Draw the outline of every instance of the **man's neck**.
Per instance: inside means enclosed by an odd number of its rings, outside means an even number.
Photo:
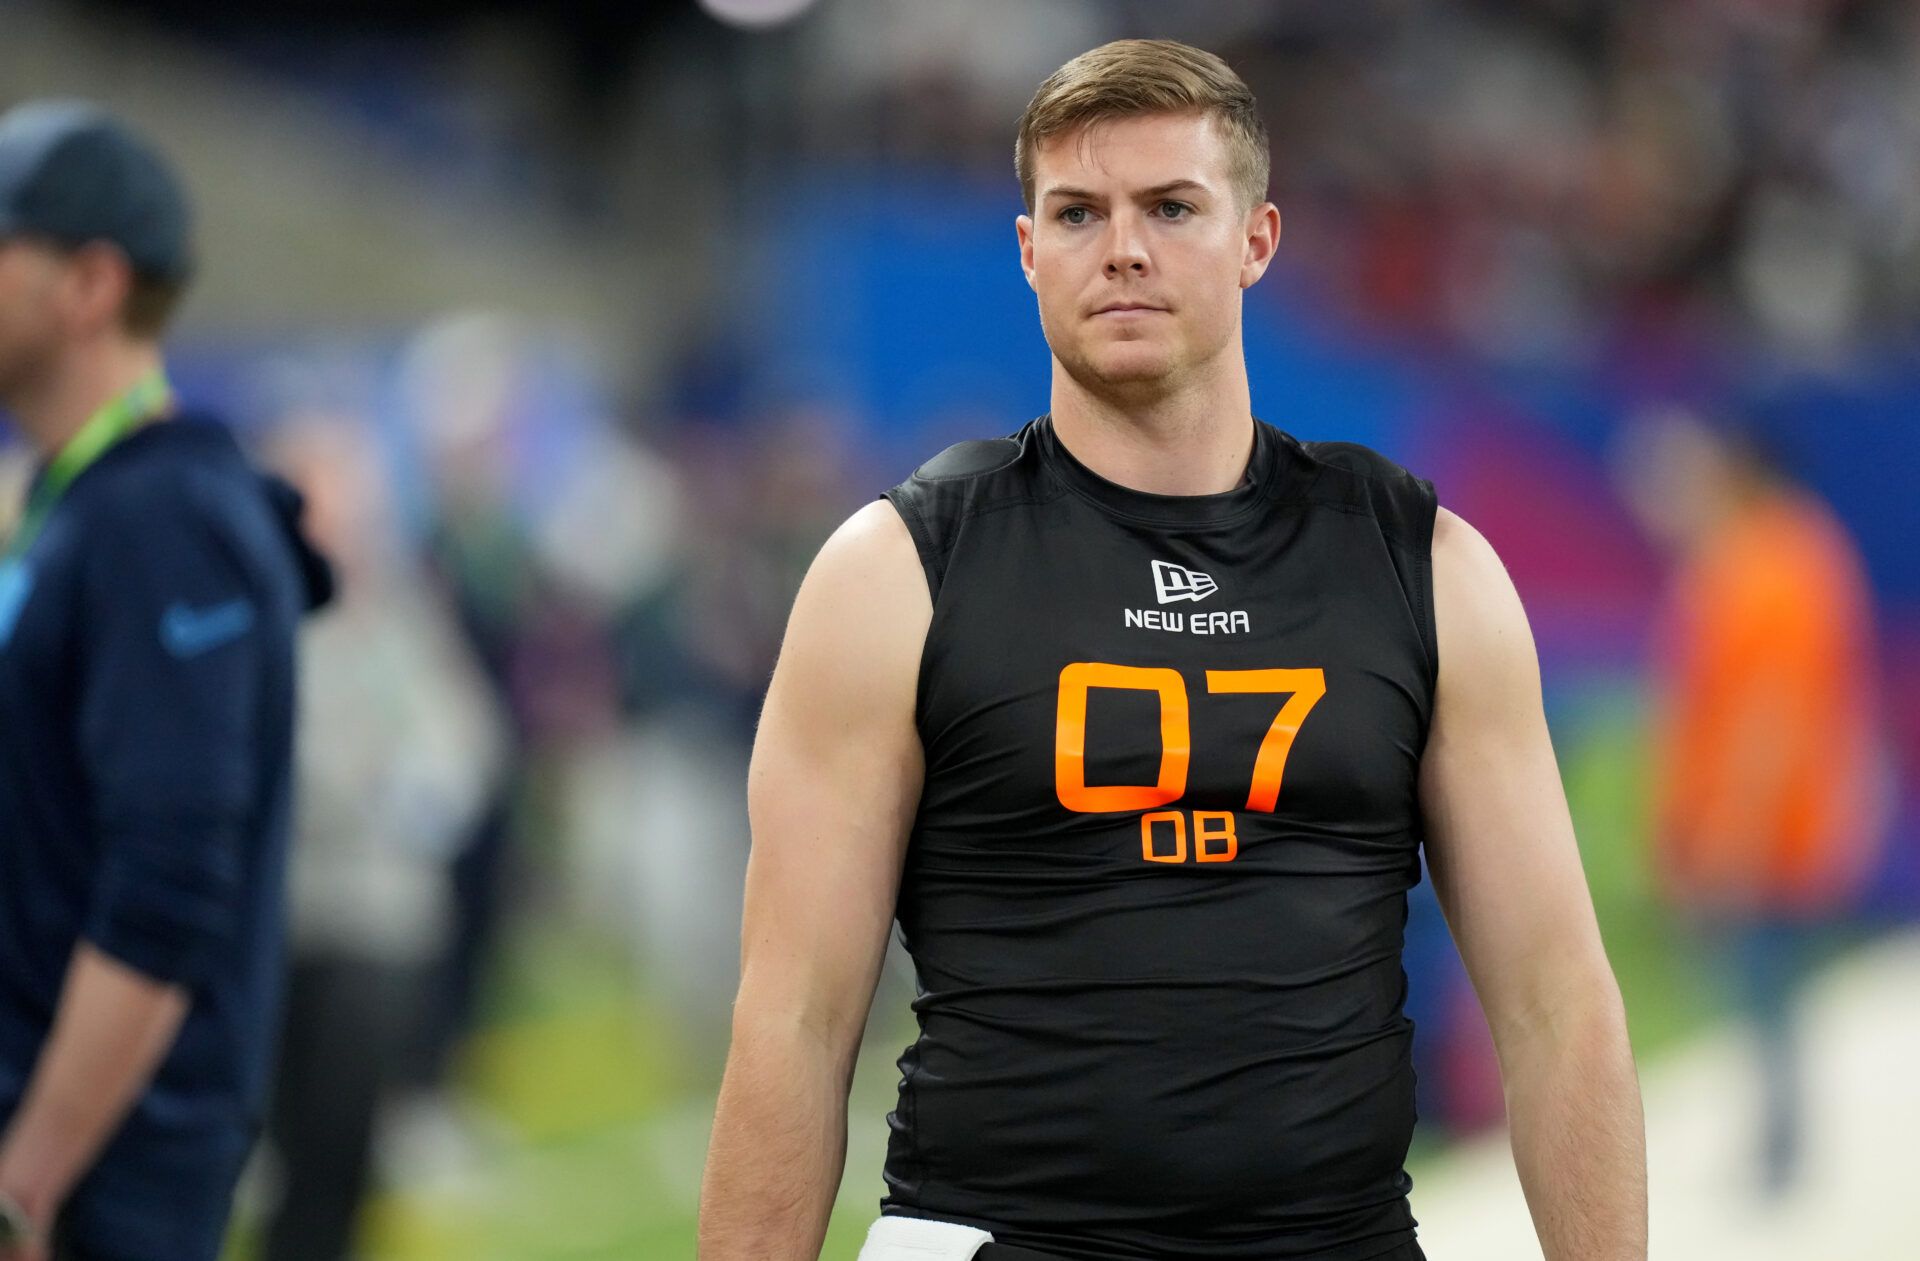
[[[118,340],[93,346],[72,348],[37,382],[6,402],[24,437],[43,458],[51,456],[67,444],[104,405],[123,394],[163,366],[159,347],[153,343]]]
[[[1179,389],[1134,396],[1112,395],[1088,389],[1055,360],[1051,404],[1051,420],[1058,439],[1081,464],[1108,480],[1131,489],[1166,495],[1202,495],[1230,491],[1244,480],[1252,450],[1254,431],[1244,365],[1234,355],[1233,370]]]

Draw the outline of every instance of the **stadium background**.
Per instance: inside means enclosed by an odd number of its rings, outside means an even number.
[[[705,1135],[724,1051],[747,836],[740,790],[753,718],[798,575],[832,524],[952,439],[1009,431],[1044,407],[1048,362],[1013,250],[1012,122],[1037,81],[1071,54],[1120,34],[1173,35],[1225,54],[1259,94],[1274,134],[1274,192],[1286,225],[1278,264],[1247,301],[1247,352],[1258,414],[1302,438],[1364,441],[1425,476],[1500,549],[1528,606],[1543,660],[1549,721],[1647,1087],[1657,1256],[1882,1257],[1912,1248],[1893,1209],[1920,1120],[1915,772],[1920,762],[1920,353],[1920,8],[1894,0],[1538,0],[1532,3],[745,0],[618,5],[280,5],[243,20],[216,4],[0,3],[0,106],[38,95],[85,95],[125,111],[180,161],[198,197],[204,270],[172,347],[181,391],[229,413],[269,458],[335,488],[383,609],[414,626],[413,658],[331,653],[320,686],[376,698],[431,672],[436,699],[393,722],[467,771],[316,754],[339,797],[415,796],[366,826],[409,853],[383,856],[463,909],[422,949],[471,961],[474,1007],[436,995],[448,1056],[386,1109],[361,1255],[382,1260],[689,1257]],[[1808,1174],[1789,1200],[1764,1205],[1744,1179],[1753,1120],[1747,1045],[1710,970],[1650,879],[1646,819],[1647,636],[1667,568],[1625,508],[1617,435],[1627,418],[1672,401],[1750,416],[1857,535],[1875,588],[1897,814],[1871,881],[1808,996],[1814,1125]],[[1425,885],[1414,896],[1407,956],[1422,1078],[1413,1206],[1435,1260],[1534,1255],[1499,1122],[1499,1087],[1485,1030]],[[894,1054],[911,1038],[910,976],[895,957],[882,984],[855,1088],[847,1176],[825,1257],[851,1257],[875,1206]],[[275,1173],[264,1159],[249,1180],[231,1251],[250,1257]],[[381,747],[383,711],[344,707],[328,748]]]

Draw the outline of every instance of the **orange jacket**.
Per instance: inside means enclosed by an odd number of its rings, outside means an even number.
[[[1810,912],[1832,909],[1856,891],[1878,845],[1885,805],[1879,757],[1871,602],[1863,567],[1849,534],[1825,505],[1807,495],[1778,492],[1747,505],[1679,570],[1661,626],[1658,658],[1663,685],[1656,727],[1656,835],[1658,866],[1669,896],[1687,904]]]

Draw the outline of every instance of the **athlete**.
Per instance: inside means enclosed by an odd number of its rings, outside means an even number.
[[[258,1126],[284,968],[282,890],[287,839],[295,623],[328,589],[326,567],[300,539],[294,494],[253,471],[226,430],[175,405],[158,339],[191,274],[186,201],[162,157],[117,120],[83,103],[35,102],[0,116],[0,401],[40,462],[21,519],[0,547],[0,1261],[213,1261],[219,1252],[233,1187]]]
[[[1026,204],[1016,237],[1053,359],[1050,411],[1009,437],[954,446],[846,523],[821,550],[797,598],[754,748],[742,979],[702,1196],[702,1261],[815,1259],[843,1170],[847,1087],[892,922],[918,972],[919,1040],[903,1054],[881,1205],[864,1261],[1420,1258],[1403,1163],[1414,1120],[1401,930],[1422,851],[1496,1036],[1520,1177],[1549,1261],[1638,1261],[1646,1251],[1643,1122],[1618,989],[1603,953],[1546,727],[1531,633],[1511,581],[1484,538],[1436,502],[1432,485],[1359,445],[1302,442],[1252,416],[1241,339],[1241,294],[1265,272],[1279,239],[1264,130],[1246,86],[1215,56],[1171,42],[1123,41],[1082,54],[1044,82],[1021,120],[1015,158]]]

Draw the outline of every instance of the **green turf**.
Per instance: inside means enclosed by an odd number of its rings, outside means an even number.
[[[1588,682],[1564,707],[1579,717],[1564,724],[1574,733],[1564,740],[1555,732],[1564,784],[1605,945],[1619,981],[1637,1055],[1656,1053],[1696,1030],[1714,1012],[1714,995],[1670,912],[1659,903],[1649,870],[1648,773],[1642,701],[1631,680],[1604,678]]]

